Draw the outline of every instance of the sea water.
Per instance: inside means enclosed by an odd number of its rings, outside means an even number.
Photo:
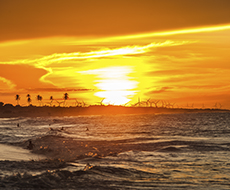
[[[40,188],[53,189],[230,189],[230,112],[209,112],[203,113],[162,114],[158,115],[151,114],[141,115],[102,115],[67,117],[48,117],[30,118],[24,117],[0,119],[0,145],[11,146],[27,149],[30,140],[34,146],[30,151],[38,155],[44,155],[48,161],[44,161],[38,157],[32,155],[30,160],[18,161],[17,158],[0,161],[0,188],[9,188],[19,189],[23,188],[34,189]],[[0,159],[8,157],[0,155]],[[5,154],[2,149],[1,154]]]

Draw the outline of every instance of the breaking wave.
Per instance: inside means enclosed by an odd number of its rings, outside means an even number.
[[[33,159],[26,161],[4,160],[0,161],[0,189],[20,189],[24,188],[33,189],[144,189],[222,189],[230,188],[230,163],[229,159],[230,153],[230,142],[229,138],[230,124],[230,112],[220,113],[189,113],[183,114],[145,115],[88,116],[70,117],[6,118],[0,119],[0,143],[26,149],[32,143],[31,153],[45,156],[45,159]]]

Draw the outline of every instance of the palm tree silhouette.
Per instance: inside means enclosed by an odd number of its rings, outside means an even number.
[[[43,100],[42,102],[43,98],[41,95],[40,98],[41,106],[43,106]]]
[[[54,99],[53,100],[53,96],[50,96],[50,102],[51,100],[50,105],[51,107],[52,105],[52,103]]]
[[[70,99],[69,98],[69,97],[68,93],[65,93],[64,96],[64,105],[66,105],[66,100]]]
[[[40,107],[42,103],[42,98],[43,100],[42,96],[38,95],[37,94],[37,99],[39,103]]]
[[[37,100],[39,103],[40,99],[40,95],[37,95]]]
[[[27,99],[28,105],[31,105],[31,101],[32,101],[30,97],[31,97],[30,94],[27,94]]]
[[[17,105],[19,105],[20,95],[17,94],[16,97]]]

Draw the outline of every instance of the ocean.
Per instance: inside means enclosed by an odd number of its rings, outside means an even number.
[[[28,117],[0,118],[0,165],[0,189],[125,189],[230,189],[230,112],[220,112],[165,114],[103,115],[89,115],[69,117]],[[17,156],[12,156],[14,152]]]

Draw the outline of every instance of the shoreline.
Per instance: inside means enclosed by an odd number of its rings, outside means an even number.
[[[68,116],[91,115],[108,115],[131,114],[162,114],[193,113],[216,112],[230,112],[230,110],[224,109],[199,109],[193,108],[195,109],[175,108],[167,108],[145,107],[134,107],[114,106],[110,105],[106,106],[102,105],[103,106],[94,105],[96,106],[82,107],[51,107],[45,106],[41,107],[33,106],[29,106],[25,107],[17,106],[6,104],[5,106],[1,106],[0,109],[0,118],[23,117],[37,117],[64,116]]]

